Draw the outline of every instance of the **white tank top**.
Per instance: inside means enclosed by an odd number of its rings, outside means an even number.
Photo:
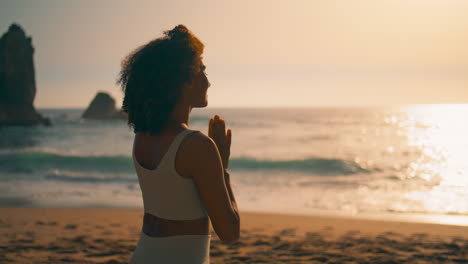
[[[142,194],[144,211],[151,214],[162,218],[174,220],[191,220],[206,217],[208,216],[195,185],[193,179],[180,176],[175,169],[175,158],[180,145],[186,135],[197,130],[186,129],[178,134],[170,145],[168,150],[159,163],[156,169],[149,170],[141,166],[135,157],[135,143],[133,146],[132,155]]]

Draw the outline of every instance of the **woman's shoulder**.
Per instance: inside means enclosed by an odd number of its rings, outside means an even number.
[[[190,153],[199,156],[203,155],[204,156],[212,156],[212,154],[218,151],[217,148],[216,144],[213,139],[201,131],[197,130],[193,130],[193,132],[188,134],[184,143],[184,149],[188,151]]]
[[[215,143],[209,136],[200,131],[195,131],[189,134],[184,138],[179,150],[178,153],[180,153],[179,158],[180,161],[179,164],[184,164],[179,168],[181,173],[185,172],[188,174],[194,175],[193,171],[197,168],[204,164],[213,164],[220,161],[219,152]]]
[[[188,130],[192,131],[187,136],[187,143],[191,145],[193,145],[197,147],[204,147],[202,146],[208,147],[212,144],[216,144],[215,143],[210,137],[199,130],[187,129]]]

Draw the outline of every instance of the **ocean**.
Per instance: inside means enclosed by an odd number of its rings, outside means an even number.
[[[468,224],[468,105],[411,105],[398,107],[308,108],[211,108],[193,109],[188,127],[207,133],[209,119],[217,114],[226,120],[227,127],[232,129],[232,140],[230,166],[232,187],[240,210],[294,214],[334,214],[350,216],[428,216],[432,219],[456,218],[459,223]],[[38,109],[42,114],[51,118],[52,126],[0,128],[0,207],[107,207],[142,208],[141,193],[130,155],[134,133],[123,120],[98,121],[81,119],[84,109]]]

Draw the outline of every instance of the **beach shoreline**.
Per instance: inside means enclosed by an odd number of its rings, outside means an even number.
[[[249,210],[241,210],[246,213],[259,213],[263,214],[284,215],[296,216],[315,217],[355,219],[356,220],[372,220],[384,222],[406,222],[410,223],[450,225],[459,226],[468,226],[468,215],[458,214],[446,214],[424,213],[389,212],[361,212],[353,214],[349,212],[326,210],[314,210],[306,212],[279,212],[264,210],[259,211]]]
[[[468,226],[392,221],[336,216],[315,216],[241,211],[241,239],[234,243],[221,242],[213,231],[210,254],[211,263],[396,263],[468,263]],[[1,246],[0,262],[25,263],[127,263],[139,237],[143,213],[142,209],[94,208],[0,208]]]

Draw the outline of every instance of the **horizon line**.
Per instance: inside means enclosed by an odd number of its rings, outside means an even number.
[[[266,106],[248,106],[250,105],[242,106],[215,106],[199,108],[192,108],[195,109],[213,108],[220,109],[218,108],[231,109],[260,109],[283,108],[375,108],[398,107],[420,106],[443,105],[468,105],[468,102],[464,103],[421,103],[399,104],[391,104],[381,105],[383,104],[375,105],[368,104],[358,105],[301,105],[297,106],[293,105],[282,105],[274,106],[276,105]],[[86,109],[88,106],[74,107],[49,107],[37,106],[34,108],[43,110],[50,109],[50,110],[57,109],[70,109],[70,110],[74,109],[78,110],[79,109]],[[121,109],[118,106],[117,109]]]

